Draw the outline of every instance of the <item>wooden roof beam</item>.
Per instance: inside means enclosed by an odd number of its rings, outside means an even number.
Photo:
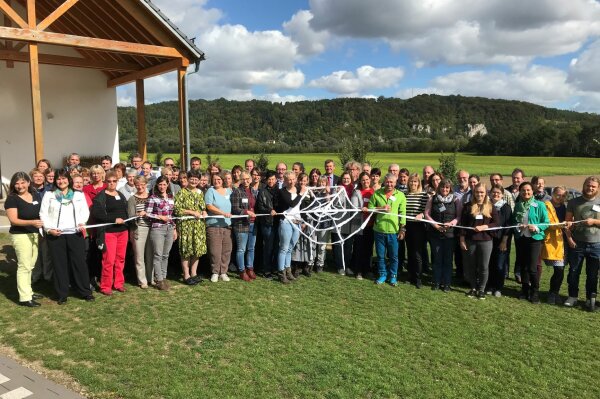
[[[27,22],[4,0],[0,0],[0,10],[21,28],[27,28],[28,26]]]
[[[141,70],[141,67],[137,64],[120,62],[120,63],[110,61],[94,60],[83,58],[45,54],[39,54],[39,64],[55,65],[103,70],[124,71],[128,72]],[[13,51],[0,49],[0,60],[23,62],[29,62],[29,54],[26,52]]]
[[[189,65],[189,61],[185,58],[179,58],[181,59],[176,59],[151,67],[116,78],[108,80],[107,87],[114,87],[133,82],[137,80],[144,79],[183,68],[187,68]]]
[[[110,40],[47,32],[40,31],[33,29],[24,29],[5,27],[0,27],[0,39],[23,41],[31,43],[39,43],[97,50],[120,53],[171,58],[183,58],[182,54],[176,48]]]
[[[41,22],[37,26],[37,30],[43,31],[64,14],[73,6],[80,0],[67,0],[57,8]]]

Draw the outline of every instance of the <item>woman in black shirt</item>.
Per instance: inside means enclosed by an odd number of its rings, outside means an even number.
[[[16,253],[18,266],[17,271],[17,287],[19,294],[19,304],[28,307],[37,307],[41,305],[36,300],[42,297],[32,292],[31,281],[32,272],[38,255],[38,229],[44,225],[39,216],[41,198],[31,185],[30,177],[24,172],[16,172],[10,180],[10,191],[5,203],[6,214],[11,224],[10,231],[12,243]]]
[[[120,292],[124,292],[124,277],[123,273],[126,249],[128,240],[128,228],[124,221],[128,218],[128,209],[127,202],[123,196],[116,189],[118,179],[117,174],[113,171],[106,173],[106,181],[107,187],[94,198],[92,208],[92,214],[95,220],[101,223],[115,223],[104,228],[99,229],[97,242],[104,242],[102,258],[102,268],[100,286],[100,292],[105,295],[112,295],[112,288]],[[100,239],[104,234],[104,240]]]

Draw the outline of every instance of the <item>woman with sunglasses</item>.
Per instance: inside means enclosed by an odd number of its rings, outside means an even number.
[[[111,225],[98,228],[96,242],[102,252],[102,263],[100,283],[100,292],[104,295],[112,295],[112,288],[120,292],[125,292],[124,284],[125,280],[123,272],[127,245],[129,237],[128,228],[124,221],[128,218],[128,207],[127,202],[123,195],[117,191],[118,175],[113,171],[109,171],[106,175],[106,188],[95,196],[91,212],[96,222],[101,223],[111,223]]]

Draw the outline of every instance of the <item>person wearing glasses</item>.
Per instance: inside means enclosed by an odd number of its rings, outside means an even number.
[[[49,192],[43,197],[40,209],[40,218],[43,223],[54,268],[54,286],[57,296],[57,303],[61,305],[66,304],[70,286],[78,293],[81,298],[87,301],[94,301],[90,287],[88,274],[85,262],[85,243],[83,235],[85,234],[85,225],[89,217],[89,210],[86,199],[83,193],[72,189],[72,179],[68,171],[62,170],[56,173],[54,190]]]
[[[100,223],[113,223],[108,226],[98,228],[96,243],[102,251],[102,265],[100,283],[100,292],[104,295],[112,295],[112,288],[120,292],[125,292],[123,271],[128,240],[128,226],[124,223],[128,216],[128,209],[127,200],[116,189],[118,181],[117,174],[113,171],[109,171],[106,175],[106,189],[97,194],[93,201],[91,213],[96,221]]]

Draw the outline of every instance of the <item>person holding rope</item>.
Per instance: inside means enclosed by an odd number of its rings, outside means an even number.
[[[31,185],[30,177],[24,172],[16,172],[10,180],[9,194],[5,203],[5,210],[11,226],[9,231],[17,259],[17,270],[16,275],[19,298],[19,305],[29,307],[38,307],[42,305],[35,300],[43,298],[40,294],[35,294],[32,289],[32,274],[38,254],[38,229],[42,227],[43,223],[39,218],[41,198]]]
[[[61,305],[66,304],[70,285],[76,290],[81,298],[87,301],[93,301],[94,297],[90,289],[89,275],[85,264],[85,243],[84,239],[85,225],[89,217],[89,210],[85,196],[82,192],[72,190],[72,179],[68,171],[62,170],[56,173],[54,190],[46,193],[43,198],[40,210],[40,218],[43,222],[45,231],[48,235],[47,241],[54,268],[54,285],[57,296],[57,303]]]
[[[378,263],[378,268],[379,276],[375,282],[378,286],[388,281],[393,286],[397,286],[398,258],[398,240],[404,240],[405,232],[406,199],[404,194],[395,188],[397,180],[396,176],[390,172],[385,176],[383,187],[375,192],[371,197],[369,202],[368,209],[373,210],[382,211],[386,213],[377,213],[375,223],[373,228],[374,232],[374,238]],[[386,253],[389,260],[389,270],[386,266]]]
[[[279,225],[279,248],[277,260],[279,280],[284,284],[288,283],[295,280],[291,270],[291,257],[292,251],[298,240],[300,235],[300,225],[302,222],[299,211],[300,203],[302,198],[298,193],[296,185],[297,175],[292,171],[286,171],[283,176],[285,185],[280,191],[278,206],[278,213],[283,213],[285,214]]]
[[[570,268],[567,279],[569,290],[569,296],[564,305],[570,307],[577,305],[581,268],[585,259],[586,263],[586,305],[589,311],[594,311],[597,292],[598,278],[598,273],[600,262],[600,198],[599,191],[600,178],[593,176],[585,178],[582,190],[582,196],[568,201],[566,216],[567,226],[572,230],[571,235],[568,239],[569,248],[568,259]],[[576,224],[573,222],[581,222]]]
[[[526,181],[520,184],[519,189],[520,194],[519,199],[515,205],[512,222],[513,225],[519,225],[515,229],[515,242],[517,259],[516,263],[521,266],[521,277],[522,291],[519,299],[527,299],[534,304],[539,304],[539,283],[537,266],[545,236],[545,230],[548,228],[549,220],[545,204],[535,199],[532,183]]]

